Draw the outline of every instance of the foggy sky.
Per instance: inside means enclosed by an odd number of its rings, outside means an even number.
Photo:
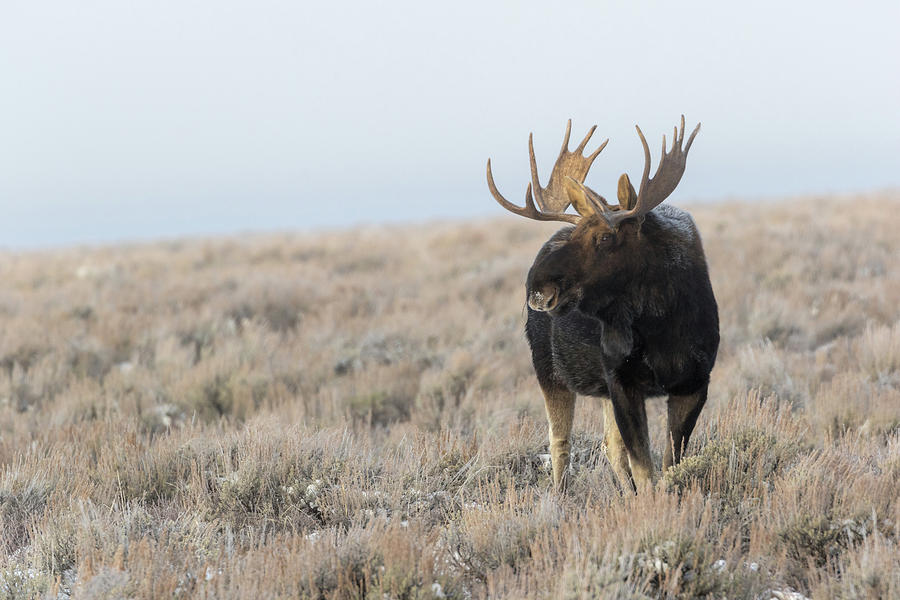
[[[520,202],[528,179],[527,136],[532,131],[544,183],[560,145],[567,118],[573,118],[573,139],[597,123],[596,144],[610,137],[587,182],[599,192],[614,197],[616,178],[624,171],[639,180],[644,158],[633,126],[640,123],[656,160],[661,134],[671,131],[680,114],[703,125],[672,203],[900,187],[900,2],[697,2],[445,3],[179,2],[139,0],[127,2],[5,1],[0,9],[0,247],[28,247],[256,230],[306,230],[373,222],[502,215],[486,189],[483,165],[491,157],[498,186],[509,199]]]

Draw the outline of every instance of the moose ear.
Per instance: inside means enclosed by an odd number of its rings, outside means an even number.
[[[595,213],[594,207],[587,197],[584,187],[577,184],[577,182],[568,177],[564,179],[565,190],[569,201],[578,213],[583,217],[589,217]]]
[[[632,210],[636,204],[637,199],[637,195],[633,187],[627,174],[622,173],[618,181],[617,195],[619,204],[622,210]]]

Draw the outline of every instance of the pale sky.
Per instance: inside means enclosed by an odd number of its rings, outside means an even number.
[[[390,2],[71,1],[3,0],[0,4],[0,247],[19,248],[249,231],[337,228],[362,223],[503,215],[485,187],[484,164],[491,157],[498,186],[509,199],[520,202],[528,179],[527,136],[532,131],[544,183],[570,117],[575,139],[597,123],[596,143],[610,138],[587,183],[610,198],[621,171],[639,180],[643,158],[634,123],[642,125],[656,160],[660,139],[684,112],[690,125],[703,121],[682,183],[670,199],[672,203],[900,188],[900,2],[567,2]]]

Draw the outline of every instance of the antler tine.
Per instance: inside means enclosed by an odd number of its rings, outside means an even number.
[[[685,127],[684,115],[681,115],[680,132],[678,126],[673,133],[672,147],[668,151],[665,134],[663,138],[661,155],[655,175],[650,179],[651,157],[649,147],[640,127],[636,125],[636,129],[644,151],[645,163],[637,199],[634,207],[628,211],[619,211],[610,215],[610,220],[612,224],[616,225],[629,218],[641,217],[664,201],[676,188],[685,170],[687,155],[692,143],[700,128],[700,123],[696,126],[688,140],[687,145],[682,149]]]
[[[607,145],[610,139],[606,139],[592,154],[587,157],[588,163],[590,166],[596,158],[602,151]]]
[[[532,183],[528,184],[525,196],[525,206],[520,207],[510,202],[504,198],[497,188],[493,178],[490,159],[487,160],[487,180],[488,186],[493,196],[497,202],[507,210],[517,215],[536,220],[543,221],[559,221],[577,224],[580,219],[579,215],[563,213],[545,213],[538,210],[535,206],[532,194]]]
[[[642,191],[649,180],[649,174],[651,166],[651,156],[649,147],[645,137],[638,125],[634,125],[638,134],[643,147],[645,162],[640,187]],[[663,152],[666,150],[663,147]]]
[[[535,198],[540,209],[543,211],[547,209],[543,197],[543,189],[540,184],[533,144],[533,133],[529,133],[529,156],[531,177],[531,181],[534,191]],[[564,142],[564,147],[567,145],[568,141],[569,130],[567,129],[566,139]],[[569,122],[571,125],[571,120]]]
[[[598,125],[593,125],[589,130],[584,138],[573,153],[581,154],[595,131]]]
[[[692,132],[684,149],[686,155],[689,151],[691,146],[696,136],[700,129],[701,124],[699,122]],[[682,139],[683,137],[683,128],[682,130]],[[683,120],[683,115],[682,118]]]
[[[565,154],[569,152],[568,148],[570,137],[572,121],[570,117],[567,122],[567,126],[563,142],[558,156],[558,160]]]

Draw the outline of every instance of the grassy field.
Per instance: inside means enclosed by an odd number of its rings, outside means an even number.
[[[0,252],[0,598],[725,598],[900,598],[900,193],[695,206],[720,307],[722,344],[707,403],[684,462],[651,494],[622,496],[604,454],[601,404],[587,397],[577,403],[571,486],[563,497],[551,491],[543,404],[524,337],[524,279],[535,253],[556,226],[511,218],[459,224],[374,228],[315,235],[268,235],[24,253]],[[663,400],[650,400],[651,437],[659,466],[665,416]]]

